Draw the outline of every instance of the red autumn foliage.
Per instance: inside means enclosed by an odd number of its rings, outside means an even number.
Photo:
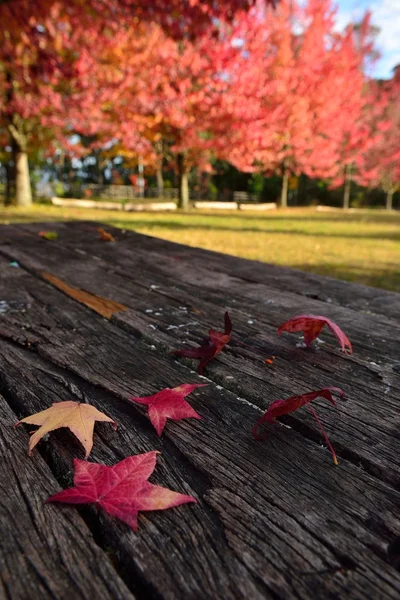
[[[255,438],[260,440],[265,439],[266,435],[260,436],[258,432],[259,426],[264,423],[274,423],[276,418],[293,412],[305,405],[307,405],[315,418],[320,428],[326,442],[331,452],[335,465],[338,465],[336,454],[318,417],[310,402],[318,397],[323,397],[336,406],[336,404],[332,396],[332,392],[338,394],[342,400],[344,396],[344,392],[339,388],[331,386],[322,389],[290,397],[284,400],[280,399],[273,402],[263,416],[258,420],[253,429],[253,434]]]
[[[74,477],[74,487],[62,491],[51,496],[46,502],[56,502],[72,504],[98,504],[109,514],[118,518],[128,524],[132,529],[136,530],[138,526],[137,517],[139,511],[162,510],[185,503],[198,502],[193,497],[175,492],[166,488],[149,483],[148,479],[155,469],[158,452],[154,451],[128,457],[112,466],[107,466],[76,459],[74,461],[75,472]]]
[[[224,347],[230,340],[230,336],[232,329],[232,324],[228,312],[225,312],[224,321],[225,319],[225,328],[223,333],[212,329],[209,330],[209,338],[198,348],[193,348],[174,351],[170,353],[179,356],[189,358],[202,359],[198,367],[198,373],[202,374],[204,368],[215,356],[221,352]]]
[[[278,328],[278,337],[283,331],[292,332],[303,332],[305,344],[309,346],[318,336],[326,324],[336,337],[340,343],[342,351],[346,353],[352,353],[352,346],[348,338],[338,325],[326,317],[311,315],[299,315],[290,319]]]
[[[201,419],[201,416],[186,402],[185,397],[191,393],[196,388],[205,386],[208,384],[182,384],[175,388],[166,388],[155,394],[147,397],[130,397],[131,401],[147,405],[150,420],[156,430],[158,435],[160,436],[166,423],[167,418],[175,420],[180,420],[186,418],[192,418]]]
[[[388,81],[380,81],[370,82],[369,89],[369,103],[367,107],[365,118],[369,143],[367,147],[357,149],[356,163],[358,168],[356,177],[358,184],[375,187],[380,187],[386,194],[386,208],[390,210],[393,208],[393,195],[400,190],[400,105],[399,101],[400,93],[400,68],[396,67],[392,78]]]
[[[366,77],[362,68],[365,55],[371,48],[363,41],[359,43],[351,26],[340,34],[335,26],[335,11],[330,0],[310,0],[303,2],[292,0],[280,0],[276,11],[266,11],[262,3],[256,3],[254,8],[237,20],[236,38],[240,40],[242,52],[238,70],[230,77],[238,77],[229,99],[238,118],[232,130],[235,137],[227,147],[227,159],[241,170],[280,174],[283,179],[281,202],[286,207],[289,177],[303,173],[310,177],[330,178],[355,158],[349,148],[362,142],[359,119],[364,101],[362,95]],[[368,19],[364,19],[366,32],[368,34]]]

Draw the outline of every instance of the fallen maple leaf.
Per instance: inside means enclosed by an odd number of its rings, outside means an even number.
[[[273,365],[275,358],[276,358],[275,355],[271,355],[271,358],[266,358],[264,361],[264,363],[269,365]]]
[[[114,242],[116,241],[114,237],[110,233],[99,227],[97,230],[100,234],[100,239],[104,241]]]
[[[137,517],[139,511],[162,510],[185,503],[198,502],[193,497],[175,492],[166,488],[152,484],[147,481],[156,466],[157,451],[146,453],[128,457],[112,466],[107,466],[82,460],[74,459],[74,487],[61,491],[48,498],[46,502],[57,502],[75,504],[82,504],[95,503],[102,507],[107,513],[118,518],[128,524],[132,529],[136,530],[138,526]]]
[[[37,234],[42,238],[48,240],[53,240],[58,239],[59,235],[57,232],[51,231],[41,231]]]
[[[185,349],[172,351],[171,354],[189,358],[202,359],[198,367],[198,373],[202,374],[204,368],[215,356],[221,352],[224,347],[230,340],[230,336],[232,329],[232,324],[228,312],[225,312],[224,318],[225,328],[223,333],[212,329],[209,330],[209,337],[200,347],[196,348]]]
[[[186,418],[192,418],[201,419],[201,417],[184,398],[196,388],[205,386],[209,384],[182,384],[178,387],[174,388],[166,388],[151,396],[143,397],[131,397],[130,400],[141,404],[149,405],[148,412],[150,420],[156,430],[158,435],[160,436],[166,423],[167,417],[175,420],[180,420]]]
[[[336,337],[340,343],[342,351],[346,353],[346,345],[348,348],[349,353],[352,353],[352,346],[348,338],[338,325],[326,317],[311,315],[300,315],[290,319],[278,328],[278,337],[283,331],[294,332],[303,331],[304,339],[306,345],[309,346],[314,339],[316,339],[321,332],[326,324]]]
[[[15,428],[22,423],[37,425],[41,427],[32,434],[29,443],[29,454],[31,455],[34,448],[43,436],[52,431],[62,427],[67,427],[76,436],[83,446],[85,450],[85,457],[86,459],[89,455],[93,445],[93,433],[95,421],[111,422],[116,430],[117,426],[112,419],[88,404],[71,401],[64,401],[51,404],[50,408],[25,418],[14,425]]]
[[[293,412],[306,404],[315,418],[321,430],[325,440],[331,452],[335,465],[338,465],[336,454],[322,425],[314,409],[309,403],[318,397],[323,397],[336,406],[331,392],[337,393],[341,399],[344,397],[344,392],[339,388],[331,386],[319,390],[310,392],[295,396],[290,397],[284,400],[277,400],[273,402],[263,416],[258,420],[253,429],[253,434],[255,438],[261,440],[265,439],[266,435],[260,436],[258,432],[259,426],[263,423],[274,423],[276,418]]]

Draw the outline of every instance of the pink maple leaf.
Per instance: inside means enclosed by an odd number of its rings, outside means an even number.
[[[201,419],[201,417],[184,398],[196,388],[205,386],[209,384],[182,384],[175,388],[167,388],[162,390],[151,396],[143,397],[131,397],[130,400],[141,404],[149,405],[148,412],[150,420],[156,430],[158,435],[160,436],[166,423],[167,418],[175,420],[180,420],[186,418],[192,418]]]
[[[137,517],[139,511],[145,511],[162,510],[185,503],[198,502],[193,497],[175,492],[166,488],[152,484],[147,481],[155,469],[158,452],[154,451],[128,457],[112,466],[107,466],[82,460],[74,459],[74,487],[58,492],[47,499],[46,503],[56,502],[72,504],[89,504],[94,503],[100,506],[109,514],[118,518],[128,524],[132,529],[136,530],[138,526]]]
[[[347,353],[346,346],[348,347],[348,352],[352,354],[352,346],[348,338],[338,325],[329,319],[323,316],[307,315],[299,315],[290,319],[281,325],[278,329],[278,337],[283,331],[292,332],[302,331],[303,332],[305,344],[309,346],[314,339],[316,339],[321,332],[326,324],[338,340],[344,353]]]

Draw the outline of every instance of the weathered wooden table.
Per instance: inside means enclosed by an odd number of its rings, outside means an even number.
[[[241,599],[282,598],[399,599],[400,590],[400,295],[186,247],[130,232],[115,230],[116,243],[101,242],[94,223],[8,225],[0,228],[0,461],[0,597],[7,599]],[[87,400],[119,423],[118,431],[97,423],[91,460],[111,465],[130,455],[155,449],[162,452],[151,481],[194,496],[200,501],[161,512],[141,513],[137,532],[92,506],[43,505],[49,495],[72,484],[72,459],[84,457],[82,447],[66,429],[55,431],[28,456],[28,427],[11,428],[19,419],[65,399]],[[232,341],[204,372],[211,384],[194,393],[189,401],[204,419],[169,422],[159,439],[141,407],[125,402],[129,396],[143,396],[185,382],[206,382],[196,374],[196,362],[171,356],[169,350],[201,342],[210,327],[222,329],[224,310],[230,311],[233,323]],[[270,426],[265,442],[255,441],[251,428],[271,401],[329,385],[341,386],[349,399],[335,410],[323,400],[315,404],[340,460],[336,468],[312,417],[305,408],[283,420],[290,427]],[[277,326],[292,316],[305,312],[324,315],[335,320],[352,339],[354,355],[344,356],[331,334],[321,335],[324,342],[313,349],[299,348],[297,335],[276,336]],[[42,229],[57,231],[60,239],[50,242],[37,236]],[[270,355],[277,357],[271,366],[263,361]]]

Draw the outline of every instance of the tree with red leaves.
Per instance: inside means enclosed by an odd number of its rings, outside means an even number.
[[[380,112],[380,108],[375,104],[376,98],[371,92],[371,83],[365,73],[370,62],[374,61],[377,56],[374,46],[374,38],[377,30],[370,23],[371,14],[367,12],[361,22],[355,25],[349,25],[344,34],[340,57],[343,62],[342,94],[337,94],[340,103],[340,107],[335,116],[335,126],[333,132],[337,146],[335,164],[336,171],[331,181],[332,188],[340,185],[344,186],[343,209],[349,209],[351,185],[352,180],[357,178],[356,174],[360,156],[372,143],[370,121],[373,113]]]
[[[370,101],[367,112],[368,136],[370,143],[358,157],[357,163],[358,171],[357,181],[361,184],[381,188],[386,194],[386,209],[393,210],[393,194],[400,189],[400,68],[396,68],[392,80],[373,82],[370,86]]]
[[[289,0],[281,0],[272,20],[262,6],[250,11],[247,18],[249,36],[243,35],[243,48],[247,55],[259,93],[253,93],[249,112],[252,117],[250,122],[244,120],[242,142],[232,152],[229,158],[240,170],[256,170],[279,173],[282,177],[281,206],[287,206],[288,183],[290,175],[304,173],[311,177],[334,177],[337,173],[341,146],[348,147],[346,128],[351,128],[361,109],[362,101],[361,96],[365,78],[361,67],[365,48],[355,44],[351,27],[341,34],[334,29],[335,12],[332,8],[330,0],[309,0],[304,6]]]
[[[90,122],[102,144],[116,139],[125,151],[140,153],[145,164],[159,167],[166,151],[178,175],[179,189],[179,208],[188,208],[188,176],[193,167],[203,170],[210,170],[210,154],[219,155],[231,142],[231,132],[235,124],[228,103],[237,95],[229,72],[240,52],[230,44],[222,26],[216,35],[214,25],[193,40],[176,40],[167,35],[159,25],[142,23],[140,29],[126,31],[120,34],[121,40],[114,52],[123,58],[121,65],[114,59],[115,69],[121,72],[114,90],[109,90],[107,81],[97,79],[95,94],[98,99],[103,95],[103,100],[90,101],[86,111],[78,110],[74,131],[89,132]],[[90,70],[89,86],[94,86],[94,78],[99,77],[99,69]],[[106,79],[111,76],[108,68],[105,73]],[[87,60],[94,60],[91,54]]]
[[[124,73],[124,56],[120,55],[120,62],[112,72],[112,81],[106,81],[102,62],[93,65],[93,54],[99,56],[99,50],[115,44],[115,37],[127,35],[130,30],[136,35],[144,23],[155,20],[170,37],[182,40],[195,37],[217,27],[215,17],[231,20],[236,10],[249,8],[253,0],[228,0],[218,3],[206,0],[183,3],[179,0],[148,2],[144,0],[110,0],[105,7],[103,0],[90,0],[84,3],[79,0],[12,0],[4,0],[0,5],[0,19],[2,26],[0,33],[0,81],[3,95],[0,99],[0,131],[2,138],[9,137],[15,165],[16,193],[16,204],[29,205],[32,200],[28,164],[28,152],[39,139],[44,127],[68,130],[94,131],[97,125],[96,137],[104,138],[111,134],[112,119],[106,119],[107,131],[102,131],[104,109],[111,105]],[[121,133],[131,145],[147,144],[137,128],[130,127]],[[101,75],[90,84],[86,73],[94,74],[97,68]],[[114,130],[120,121],[114,119]]]
[[[60,5],[53,2],[48,14],[39,19],[32,16],[25,21],[23,29],[13,28],[18,21],[17,16],[3,21],[0,35],[0,136],[11,145],[15,174],[15,199],[17,205],[30,205],[32,200],[28,163],[28,154],[41,145],[68,129],[68,123],[66,119],[67,107],[66,100],[72,96],[75,86],[80,86],[79,80],[81,73],[79,66],[80,61],[77,48],[84,48],[87,32],[61,13]],[[17,0],[9,15],[17,15],[20,5]],[[3,16],[8,8],[7,4],[0,7]]]

